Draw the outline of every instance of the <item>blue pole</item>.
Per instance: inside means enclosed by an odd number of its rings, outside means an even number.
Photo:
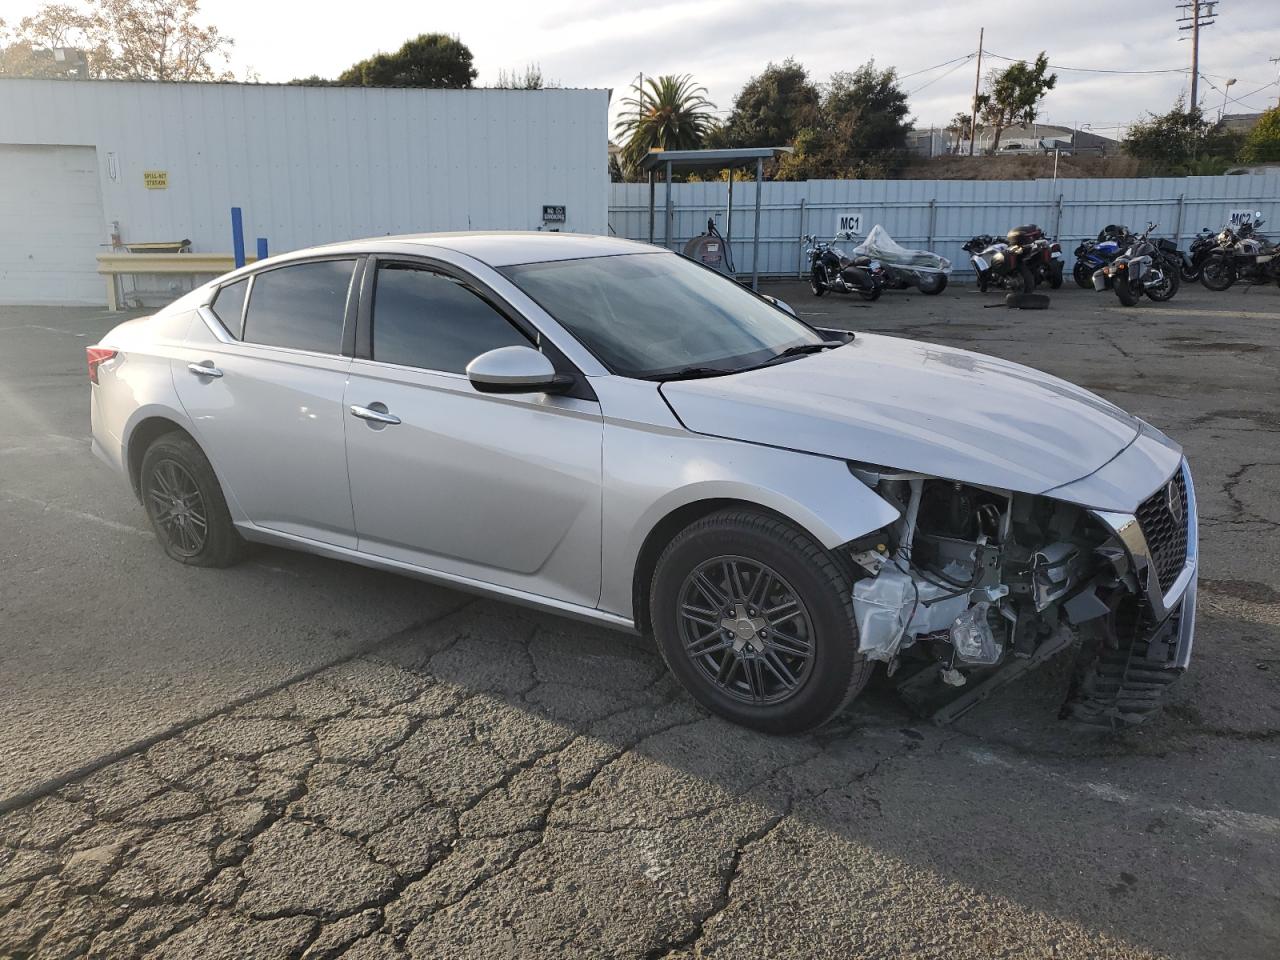
[[[257,253],[257,260],[265,260],[268,256],[268,242],[266,237],[260,237],[256,239]]]
[[[244,266],[246,261],[245,256],[242,216],[241,207],[231,207],[232,232],[234,263],[237,268]]]

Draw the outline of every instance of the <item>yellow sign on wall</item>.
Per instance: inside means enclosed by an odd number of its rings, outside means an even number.
[[[148,170],[143,172],[144,184],[147,189],[167,189],[168,185],[168,173],[164,170]]]

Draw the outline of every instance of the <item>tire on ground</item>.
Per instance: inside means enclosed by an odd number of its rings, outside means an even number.
[[[249,547],[234,526],[217,478],[205,454],[190,436],[180,431],[173,431],[155,439],[143,454],[139,484],[148,518],[159,542],[171,558],[187,565],[210,567],[225,567],[235,564],[245,556]],[[196,555],[186,555],[179,551],[157,520],[155,503],[148,493],[148,478],[159,463],[167,459],[176,461],[191,475],[204,503],[208,526],[205,542]]]
[[[1006,295],[1005,300],[1006,306],[1016,309],[1025,309],[1040,310],[1049,308],[1050,299],[1047,295],[1035,293],[1022,293],[1014,292]]]
[[[650,590],[650,614],[657,645],[669,669],[690,695],[706,708],[734,722],[771,733],[795,733],[819,727],[836,717],[869,681],[874,665],[857,651],[857,631],[851,601],[852,579],[843,565],[808,534],[779,519],[747,509],[719,511],[689,526],[672,540],[657,562]],[[813,664],[798,690],[779,703],[750,705],[722,692],[704,675],[684,647],[679,627],[681,592],[687,576],[702,563],[720,556],[735,556],[766,564],[790,583],[807,608],[813,625]]]

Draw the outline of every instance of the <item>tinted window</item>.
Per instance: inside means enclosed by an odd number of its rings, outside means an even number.
[[[255,275],[246,317],[243,339],[256,343],[335,354],[340,352],[342,329],[354,260],[341,260],[306,263],[271,270]]]
[[[214,313],[232,336],[239,338],[241,334],[243,307],[248,284],[248,277],[220,289],[211,307]]]
[[[424,269],[391,266],[378,269],[373,306],[372,349],[374,360],[434,370],[463,373],[469,361],[486,351],[507,345],[529,345],[529,341],[496,309],[461,282],[447,276]]]

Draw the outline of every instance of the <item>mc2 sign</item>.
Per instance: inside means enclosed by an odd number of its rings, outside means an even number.
[[[844,211],[837,213],[835,231],[836,234],[844,233],[859,234],[863,232],[861,226],[861,211]]]

